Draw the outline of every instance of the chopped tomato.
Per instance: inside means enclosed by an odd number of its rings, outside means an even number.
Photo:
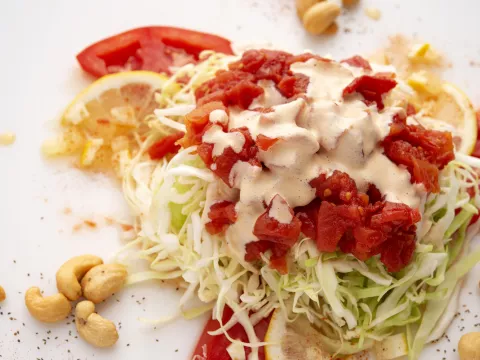
[[[302,223],[301,228],[301,232],[306,236],[314,240],[316,239],[317,233],[316,229],[317,223],[318,213],[321,201],[319,198],[313,200],[309,205],[294,208],[296,216]]]
[[[280,93],[287,98],[291,98],[298,94],[305,93],[307,90],[309,83],[309,79],[306,75],[300,74],[294,74],[290,75],[284,76],[277,86]]]
[[[477,140],[473,151],[471,155],[475,157],[480,158],[480,111],[479,109],[476,113],[477,125]]]
[[[352,57],[341,61],[342,62],[354,67],[359,67],[369,71],[373,70],[372,69],[370,63],[365,59],[362,57],[358,55]]]
[[[295,55],[288,59],[287,63],[290,65],[294,63],[301,62],[306,62],[311,59],[316,59],[314,60],[325,62],[332,62],[332,60],[330,59],[324,58],[320,56],[310,53],[303,53],[305,54]]]
[[[290,54],[282,51],[266,50],[250,50],[245,52],[241,59],[234,63],[230,64],[229,68],[232,70],[238,70],[252,74],[256,80],[270,80],[276,83],[280,82],[283,76],[289,72],[289,67],[288,60],[293,56]]]
[[[309,183],[316,189],[317,198],[308,205],[295,208],[296,217],[302,222],[301,231],[307,236],[316,241],[319,250],[325,252],[333,252],[338,248],[345,253],[350,253],[362,261],[381,253],[381,260],[389,271],[393,272],[398,271],[409,263],[413,254],[414,247],[411,242],[415,243],[416,224],[421,218],[419,212],[404,204],[387,202],[379,190],[374,184],[370,184],[366,193],[359,192],[353,179],[347,174],[336,170],[329,178],[323,173]],[[398,252],[399,256],[394,258],[394,251]]]
[[[265,253],[265,252],[270,250],[272,253],[270,257],[270,261],[269,266],[274,269],[278,270],[280,273],[284,274],[288,273],[288,269],[287,265],[286,256],[289,250],[290,246],[281,245],[270,241],[258,240],[246,244],[245,249],[246,253],[245,258],[246,261],[251,262],[256,261],[261,259],[261,254]]]
[[[323,201],[319,209],[316,227],[317,229],[316,239],[318,250],[326,252],[334,252],[336,249],[339,242],[347,231],[360,225],[362,220],[360,211],[357,206],[341,205],[335,205],[327,201]]]
[[[300,61],[305,61],[311,58],[326,60],[315,56],[311,54],[306,54],[295,56],[286,52],[267,50],[250,50],[245,52],[240,60],[229,65],[229,70],[225,71],[219,71],[214,78],[202,84],[195,92],[196,99],[198,104],[202,104],[212,101],[221,101],[227,106],[239,106],[240,108],[247,109],[255,98],[263,94],[265,90],[256,83],[260,80],[269,80],[275,83],[279,92],[287,98],[292,99],[305,93],[309,83],[309,79],[305,75],[299,74],[294,74],[289,68],[292,63]]]
[[[203,143],[198,146],[197,151],[200,157],[209,168],[230,187],[233,185],[230,182],[230,173],[234,165],[239,161],[247,162],[254,166],[261,166],[261,164],[257,158],[258,149],[247,128],[242,128],[238,129],[233,129],[228,132],[238,132],[242,134],[245,139],[244,145],[242,149],[239,153],[235,152],[231,147],[227,147],[220,156],[213,156],[213,152],[214,144]]]
[[[351,94],[356,93],[361,94],[364,98],[367,104],[374,102],[376,103],[379,110],[381,110],[384,108],[383,99],[383,95],[387,93],[394,88],[398,84],[395,80],[381,76],[375,75],[377,76],[362,75],[351,82],[343,91],[343,96],[345,97]]]
[[[378,188],[373,184],[369,184],[368,190],[367,191],[368,201],[373,204],[384,200],[384,196],[383,196]]]
[[[256,142],[256,146],[257,144],[258,148],[264,151],[266,151],[277,142],[280,140],[277,138],[271,138],[261,134],[260,133],[257,137]]]
[[[224,232],[228,226],[235,223],[237,219],[237,214],[235,210],[235,204],[229,201],[222,201],[212,205],[209,211],[208,216],[211,221],[205,224],[206,230],[211,234],[218,234]]]
[[[288,206],[283,198],[282,198],[277,194],[271,202],[264,213],[260,215],[255,224],[253,234],[260,240],[264,240],[291,247],[297,242],[301,229],[301,223],[294,215],[293,210],[289,208],[292,218],[289,223],[283,223],[272,217],[270,217],[270,212],[275,198],[280,198],[280,200],[284,205]]]
[[[195,93],[197,104],[201,105],[213,101],[220,101],[227,106],[232,105],[237,105],[245,109],[249,107],[253,99],[264,93],[264,89],[254,83],[254,75],[240,71],[226,71],[222,70],[217,72],[215,78],[212,79],[203,83],[196,89]]]
[[[434,165],[424,160],[418,159],[413,159],[413,166],[412,175],[415,182],[423,184],[425,187],[426,191],[436,193],[440,192],[440,187],[438,181],[439,176],[439,172],[438,168]]]
[[[341,171],[335,170],[332,175],[327,178],[325,174],[321,174],[310,182],[311,186],[316,189],[316,195],[321,199],[337,204],[349,203],[354,201],[357,196],[357,189],[355,181],[347,174]]]
[[[93,76],[100,77],[110,73],[128,70],[148,70],[158,72],[170,73],[169,67],[173,65],[181,65],[198,60],[199,53],[205,50],[212,50],[229,54],[233,54],[229,40],[215,35],[195,31],[172,27],[153,26],[139,28],[127,31],[99,41],[89,46],[77,55],[77,59],[82,68]]]
[[[220,327],[220,323],[216,320],[210,319],[207,323],[199,339],[192,357],[199,356],[206,360],[231,360],[231,358],[227,351],[228,347],[231,343],[225,335],[212,336],[207,333],[216,330]],[[270,322],[271,314],[265,318],[261,319],[254,328],[256,334],[259,340],[263,342]],[[228,330],[228,334],[233,338],[244,342],[248,342],[248,337],[244,329],[241,324],[237,324]],[[226,324],[230,319],[234,312],[227,306],[224,310],[221,323]],[[265,356],[264,347],[259,347],[259,360],[265,360]],[[247,359],[251,352],[251,348],[245,347],[245,353]]]
[[[454,159],[454,148],[451,133],[425,129],[421,126],[415,125],[407,125],[405,116],[400,116],[397,114],[393,119],[390,129],[389,135],[384,139],[383,144],[385,155],[396,164],[406,166],[412,176],[412,183],[422,183],[428,192],[432,192],[436,193],[440,190],[438,182],[439,170],[446,166],[450,161]]]
[[[154,143],[148,150],[149,155],[152,160],[157,160],[162,158],[168,154],[176,154],[180,150],[181,146],[177,144],[178,140],[184,137],[185,134],[182,132],[178,132],[167,136]]]
[[[400,270],[410,263],[411,259],[412,259],[415,247],[415,237],[414,232],[407,234],[399,233],[394,237],[390,237],[390,241],[386,241],[382,247],[381,254],[381,261],[385,264],[388,271],[391,272],[396,272]]]
[[[271,202],[264,213],[258,218],[254,226],[253,233],[259,240],[248,243],[245,247],[246,252],[245,261],[252,261],[259,260],[262,253],[271,250],[270,263],[270,267],[276,269],[281,273],[287,273],[287,268],[286,255],[288,251],[297,241],[301,230],[301,222],[294,214],[293,210],[289,208],[290,213],[292,216],[291,222],[287,223],[280,222],[276,219],[270,216],[270,211],[273,205],[274,200],[279,200],[283,205],[288,206],[284,199],[277,194]]]
[[[196,108],[186,115],[184,121],[186,126],[187,132],[184,138],[180,141],[181,145],[185,148],[193,145],[197,145],[201,144],[202,137],[209,123],[209,117],[211,112],[215,110],[223,110],[228,114],[227,108],[220,102],[216,101],[205,104],[201,106],[197,106]]]

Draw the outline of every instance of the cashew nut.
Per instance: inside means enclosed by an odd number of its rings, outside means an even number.
[[[114,293],[120,290],[124,284],[128,273],[125,266],[120,264],[102,264],[94,267],[87,272],[81,281],[81,285],[84,297],[93,302],[94,303],[99,303],[111,296]]]
[[[461,360],[480,360],[480,332],[472,332],[466,334],[462,336],[459,342],[458,349]]]
[[[359,0],[342,0],[342,5],[345,7],[352,7],[358,4]]]
[[[1,285],[0,288],[0,302],[4,301],[6,298],[6,294],[4,289]]]
[[[95,313],[95,304],[90,301],[82,301],[77,304],[75,314],[75,321],[77,330],[81,337],[89,343],[97,347],[109,347],[115,344],[119,337],[114,323],[106,319]]]
[[[315,4],[325,0],[296,0],[296,5],[297,13],[300,19],[303,19],[303,17],[306,11]]]
[[[66,296],[69,300],[74,301],[79,299],[83,293],[79,282],[88,271],[95,266],[103,264],[103,260],[97,256],[91,255],[83,255],[72,258],[63,264],[57,272],[56,277],[57,286],[58,290]]]
[[[303,24],[307,31],[312,34],[317,35],[322,33],[329,28],[329,26],[333,24],[335,20],[339,15],[342,9],[336,4],[331,2],[321,2],[316,4],[315,4],[306,11],[303,18]]]
[[[39,288],[37,287],[30,287],[25,294],[25,303],[31,315],[36,319],[43,322],[52,323],[65,319],[71,313],[71,305],[68,299],[64,295],[59,293],[48,297],[43,297]]]

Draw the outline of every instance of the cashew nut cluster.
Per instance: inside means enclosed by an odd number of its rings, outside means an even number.
[[[77,304],[75,312],[76,326],[81,337],[91,344],[98,347],[108,347],[114,345],[119,337],[114,323],[95,313],[95,304],[103,301],[123,288],[128,274],[126,267],[120,264],[104,264],[102,259],[93,255],[84,255],[71,258],[60,267],[56,275],[56,282],[59,293],[48,297],[43,297],[38,287],[32,287],[25,293],[25,303],[31,315],[37,320],[50,323],[59,321],[68,317],[72,309],[70,301],[76,301],[83,295],[89,301],[82,301]],[[0,285],[0,301],[5,300],[5,293]]]
[[[4,301],[6,298],[6,294],[4,289],[1,285],[0,288],[0,302]]]
[[[72,258],[63,264],[57,272],[56,277],[57,289],[70,300],[73,301],[78,300],[82,295],[82,290],[79,282],[88,271],[92,268],[103,263],[102,259],[93,255],[80,255]]]
[[[115,344],[119,337],[115,324],[109,320],[106,319],[95,313],[95,304],[90,301],[82,301],[77,304],[75,312],[75,321],[77,330],[81,337],[89,343],[97,347],[109,347]]]
[[[43,297],[39,288],[37,287],[30,287],[25,294],[25,301],[27,308],[32,316],[39,321],[50,323],[60,321],[68,317],[72,308],[69,300],[64,295],[59,293],[48,297]]]
[[[122,289],[128,274],[126,267],[120,264],[102,264],[94,267],[87,272],[81,281],[81,285],[84,297],[96,304],[101,302],[109,297],[114,293]]]
[[[462,336],[459,342],[458,349],[460,357],[460,360],[480,360],[480,332],[472,332]]]

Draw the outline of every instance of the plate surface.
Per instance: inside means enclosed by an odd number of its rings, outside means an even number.
[[[312,37],[306,34],[295,15],[294,0],[155,0],[111,0],[55,1],[16,0],[3,2],[0,6],[0,65],[2,82],[0,88],[0,132],[11,131],[16,133],[17,141],[13,146],[0,148],[0,283],[6,290],[8,298],[0,307],[0,358],[10,360],[45,359],[157,359],[188,360],[204,319],[189,322],[181,320],[161,328],[139,322],[138,317],[154,319],[171,314],[178,296],[174,288],[165,288],[154,282],[126,289],[112,300],[98,307],[99,313],[119,324],[120,340],[114,348],[100,350],[92,348],[76,337],[76,330],[71,320],[55,325],[45,325],[32,320],[24,305],[23,296],[26,289],[34,285],[40,286],[48,295],[56,292],[55,271],[69,257],[84,253],[94,253],[108,258],[122,245],[116,227],[106,225],[105,216],[128,220],[128,213],[117,185],[101,176],[88,176],[66,164],[43,161],[39,148],[43,140],[54,133],[57,116],[73,96],[90,81],[77,67],[74,55],[86,45],[101,38],[130,28],[152,24],[171,25],[214,32],[241,43],[269,43],[294,52],[310,49],[321,54],[329,53],[336,57],[370,53],[384,44],[388,36],[398,33],[419,36],[447,54],[453,65],[445,76],[467,91],[476,105],[480,105],[480,45],[477,26],[480,3],[468,0],[437,0],[434,7],[431,1],[405,0],[361,0],[359,8],[341,16],[338,35],[326,37]],[[461,333],[480,329],[480,307],[479,294],[480,266],[470,274],[459,303],[459,315],[450,327],[448,336],[427,350],[422,359],[457,359],[456,346]],[[375,22],[363,14],[365,6],[378,7],[382,12],[381,20]],[[76,226],[86,219],[95,221],[98,225],[95,230]]]

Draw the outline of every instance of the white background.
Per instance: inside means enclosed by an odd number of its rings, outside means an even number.
[[[217,33],[233,40],[242,42],[273,43],[279,47],[299,52],[307,48],[322,54],[329,53],[339,57],[357,54],[368,54],[385,43],[388,36],[397,33],[419,36],[447,53],[454,66],[446,76],[466,90],[475,104],[480,105],[480,68],[470,65],[471,60],[480,62],[480,45],[478,26],[479,2],[472,0],[394,0],[361,0],[360,7],[341,16],[339,34],[327,37],[312,37],[306,34],[295,15],[294,0],[153,0],[11,1],[2,0],[0,7],[0,132],[11,131],[17,133],[17,141],[13,146],[0,148],[0,284],[6,289],[8,298],[0,307],[0,359],[170,359],[187,360],[202,326],[202,321],[182,321],[157,329],[136,321],[139,316],[154,318],[169,314],[175,307],[175,289],[166,289],[155,282],[126,289],[119,296],[98,308],[101,314],[117,323],[121,321],[120,340],[114,348],[105,350],[94,349],[77,338],[73,324],[44,325],[31,319],[24,305],[23,294],[32,285],[40,286],[48,295],[56,292],[54,277],[58,267],[69,257],[84,253],[98,254],[107,258],[121,246],[115,227],[102,226],[95,231],[85,229],[75,232],[72,227],[84,219],[92,219],[102,224],[105,215],[128,220],[128,214],[117,186],[101,176],[87,176],[64,164],[43,161],[39,148],[43,140],[53,134],[57,116],[73,96],[90,81],[79,69],[74,56],[85,46],[106,36],[138,26],[153,25],[173,25]],[[451,342],[445,339],[433,346],[423,359],[458,359],[454,351],[462,326],[465,332],[480,329],[475,323],[479,323],[480,306],[478,284],[480,273],[478,266],[471,276],[461,299],[459,316],[451,327],[449,334]],[[376,22],[364,16],[362,6],[377,6],[382,12],[382,18]],[[66,207],[72,208],[72,215],[63,214]]]

